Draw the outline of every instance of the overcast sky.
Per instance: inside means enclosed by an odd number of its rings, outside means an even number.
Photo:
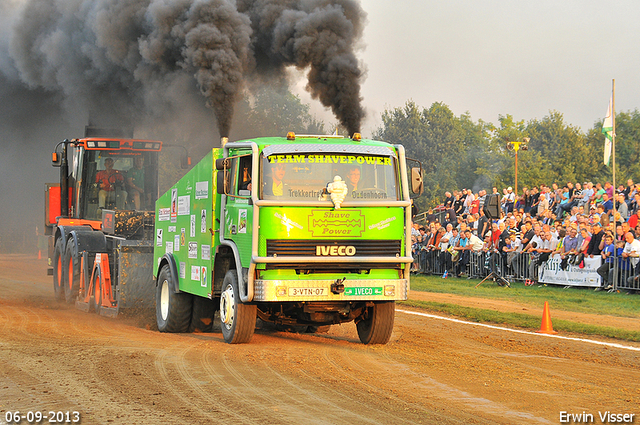
[[[552,109],[564,114],[565,122],[587,131],[597,121],[604,118],[611,92],[612,79],[616,79],[616,111],[636,110],[640,103],[640,1],[495,0],[398,0],[394,1],[362,0],[362,6],[369,16],[364,35],[364,50],[359,55],[368,70],[362,93],[368,116],[362,132],[368,135],[381,124],[380,115],[386,108],[400,107],[410,98],[420,106],[428,107],[434,102],[444,102],[457,115],[469,112],[474,121],[480,119],[497,124],[500,115],[512,114],[516,120],[542,119]],[[301,98],[312,105],[312,110],[328,123],[336,121],[315,102],[301,93]]]

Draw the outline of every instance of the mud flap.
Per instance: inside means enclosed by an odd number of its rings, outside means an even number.
[[[155,309],[156,288],[153,279],[153,245],[147,241],[122,241],[119,246],[118,253],[118,275],[117,298],[119,308],[130,309]]]

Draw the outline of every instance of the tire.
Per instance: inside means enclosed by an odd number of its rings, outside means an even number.
[[[99,266],[95,271],[94,279],[92,283],[93,289],[93,296],[91,300],[93,311],[100,315],[102,297],[101,288],[102,288],[101,283],[101,272]]]
[[[66,278],[63,280],[64,288],[64,294],[66,302],[70,304],[75,302],[78,296],[80,279],[80,263],[79,254],[77,251],[77,245],[73,239],[69,239],[66,247],[63,265],[65,266],[64,272]]]
[[[358,335],[362,343],[367,344],[386,344],[389,340],[393,330],[395,314],[395,301],[374,302],[373,307],[367,308],[361,319],[357,324],[357,329]]]
[[[160,332],[181,333],[187,332],[189,328],[191,318],[193,302],[193,295],[186,293],[173,293],[171,282],[172,279],[169,266],[165,264],[159,273],[156,294],[156,314],[158,329]]]
[[[212,300],[204,297],[194,296],[193,301],[192,313],[188,332],[212,332],[213,329],[214,317],[218,305]]]
[[[62,251],[62,239],[58,238],[55,243],[53,257],[53,282],[54,296],[57,301],[61,301],[65,299],[65,294],[63,284],[65,280],[64,266],[63,265],[64,254]]]
[[[226,343],[232,344],[245,343],[250,341],[254,333],[257,315],[257,308],[255,305],[243,304],[240,300],[240,295],[238,282],[238,278],[236,270],[229,270],[225,275],[222,287],[222,293],[220,299],[220,316],[222,332]]]

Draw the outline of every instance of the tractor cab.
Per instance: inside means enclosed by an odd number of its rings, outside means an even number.
[[[90,138],[67,140],[59,143],[52,155],[53,165],[60,167],[60,184],[47,184],[47,226],[59,225],[61,220],[71,220],[100,229],[103,217],[102,210],[139,212],[144,211],[154,211],[158,193],[158,157],[162,147],[162,141],[94,137]]]
[[[70,213],[70,217],[102,220],[102,210],[154,211],[158,192],[158,154],[161,149],[162,143],[158,141],[150,141],[121,139],[111,140],[110,139],[79,139],[73,145],[71,155],[72,161],[69,172],[69,188],[72,195],[71,205],[76,207]]]
[[[114,210],[154,211],[158,192],[157,170],[158,158],[158,152],[150,151],[90,149],[82,148],[77,150],[78,159],[71,171],[72,181],[75,185],[76,198],[75,202],[79,211],[79,218],[96,219],[101,219],[103,209]],[[84,174],[80,168],[86,167]],[[85,196],[79,195],[84,192]]]

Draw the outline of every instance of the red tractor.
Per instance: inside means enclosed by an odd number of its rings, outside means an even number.
[[[81,139],[64,140],[57,145],[52,155],[52,164],[60,169],[60,183],[46,184],[45,195],[45,226],[49,241],[49,274],[53,275],[55,299],[77,304],[80,309],[89,310],[92,306],[99,314],[116,315],[120,307],[153,307],[152,261],[155,214],[155,203],[159,193],[158,175],[159,153],[164,145],[159,141],[117,137],[86,137]],[[188,166],[188,157],[182,158],[183,168]]]

